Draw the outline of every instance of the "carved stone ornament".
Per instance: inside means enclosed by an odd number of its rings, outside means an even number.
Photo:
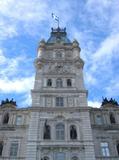
[[[70,66],[68,66],[63,63],[56,63],[54,64],[50,64],[48,70],[49,73],[69,73],[70,71]]]

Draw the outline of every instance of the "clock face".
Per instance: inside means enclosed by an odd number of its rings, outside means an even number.
[[[64,57],[64,53],[63,50],[56,50],[55,53],[55,58],[60,59],[62,59]]]
[[[56,52],[56,58],[60,58],[58,59],[62,58],[62,53],[63,52],[60,51]]]

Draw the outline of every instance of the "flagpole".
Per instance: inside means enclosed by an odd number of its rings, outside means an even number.
[[[58,27],[59,29],[59,17],[57,16],[53,13],[51,14],[53,19],[57,22]]]

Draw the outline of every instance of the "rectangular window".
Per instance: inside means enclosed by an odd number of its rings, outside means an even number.
[[[96,118],[96,124],[101,125],[102,123],[102,119],[101,115],[97,115]]]
[[[102,156],[106,156],[104,157],[110,156],[108,143],[106,142],[101,142],[100,146],[101,144],[101,148]]]
[[[64,106],[64,102],[63,99],[64,101],[63,97],[56,97],[56,106]]]
[[[17,115],[16,118],[16,125],[21,125],[22,123],[22,116],[21,115]]]
[[[10,148],[10,156],[15,157],[17,156],[18,148],[18,142],[12,142]]]
[[[55,153],[55,159],[58,160],[65,160],[66,158],[65,157],[65,153],[59,152],[57,153]]]

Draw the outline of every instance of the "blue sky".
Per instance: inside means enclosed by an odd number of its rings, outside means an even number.
[[[55,23],[50,14],[53,12],[60,18],[60,27],[66,27],[67,29],[68,36],[71,40],[76,39],[79,41],[81,49],[81,56],[85,62],[84,71],[85,86],[88,90],[88,104],[94,106],[99,107],[103,97],[114,98],[119,102],[119,33],[119,0],[60,0],[56,1],[52,0],[19,0],[21,1],[13,0],[0,0],[0,100],[8,98],[13,98],[17,101],[18,107],[26,107],[31,105],[30,91],[33,87],[35,71],[33,63],[35,58],[37,54],[37,47],[39,42],[43,37],[46,41],[49,38],[51,27],[56,27]]]

